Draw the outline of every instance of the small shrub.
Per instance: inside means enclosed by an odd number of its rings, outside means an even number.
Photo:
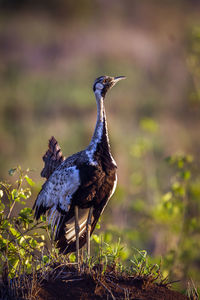
[[[10,278],[12,278],[23,273],[31,273],[33,269],[33,263],[39,257],[41,252],[43,252],[44,244],[44,235],[42,235],[37,232],[39,228],[45,228],[44,223],[34,224],[32,209],[28,207],[23,207],[16,216],[13,215],[13,211],[17,203],[24,206],[31,195],[31,187],[35,184],[28,175],[29,171],[30,170],[22,171],[21,167],[10,169],[9,174],[11,176],[16,176],[17,178],[14,184],[4,182],[0,182],[0,258],[2,262],[0,268],[1,274],[5,274]]]

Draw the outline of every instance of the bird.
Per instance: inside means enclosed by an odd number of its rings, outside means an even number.
[[[97,106],[97,115],[96,124],[93,135],[89,144],[85,149],[65,158],[57,141],[53,136],[49,141],[48,149],[43,157],[44,167],[40,175],[46,179],[39,193],[33,206],[35,219],[38,220],[42,214],[47,214],[48,221],[51,226],[53,238],[61,253],[66,254],[76,252],[76,261],[79,265],[79,249],[86,244],[88,258],[90,255],[90,236],[94,230],[100,216],[103,212],[109,200],[115,191],[117,183],[117,165],[112,155],[109,141],[106,116],[104,101],[107,93],[117,82],[127,77],[123,76],[112,77],[110,76],[100,76],[94,81],[93,88]]]

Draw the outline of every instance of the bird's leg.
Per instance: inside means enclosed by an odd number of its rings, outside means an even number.
[[[90,238],[91,226],[91,222],[93,210],[93,207],[91,207],[89,211],[89,212],[86,225],[86,236],[87,250],[87,254],[89,260],[90,254]]]
[[[79,270],[79,234],[80,230],[78,218],[78,206],[75,206],[75,225],[76,241],[76,260],[78,268]]]

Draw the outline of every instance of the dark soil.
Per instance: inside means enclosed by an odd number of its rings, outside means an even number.
[[[179,293],[171,290],[168,287],[147,282],[144,278],[125,278],[127,279],[120,278],[113,280],[94,280],[90,277],[85,276],[79,279],[70,281],[54,281],[45,282],[38,292],[39,299],[47,299],[51,300],[56,299],[85,299],[128,299],[141,300],[146,299],[152,300],[163,299],[170,300],[174,299],[179,300],[185,300],[188,298]]]
[[[115,269],[110,267],[103,273],[100,266],[90,269],[82,267],[79,274],[74,266],[64,266],[55,266],[44,272],[40,272],[23,279],[17,279],[13,282],[9,284],[10,288],[7,287],[1,288],[1,292],[0,299],[15,299],[46,300],[83,299],[81,300],[98,299],[121,299],[144,300],[185,300],[189,298],[171,289],[169,284],[162,282],[156,282],[152,276],[130,276],[126,274],[118,273]]]

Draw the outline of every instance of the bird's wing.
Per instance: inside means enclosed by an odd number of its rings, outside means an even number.
[[[51,224],[53,231],[59,222],[61,216],[67,214],[70,209],[72,203],[71,202],[74,193],[76,192],[80,185],[80,176],[79,171],[77,167],[72,165],[68,167],[62,168],[62,166],[57,168],[45,183],[42,188],[35,202],[33,209],[35,209],[35,218],[39,219],[40,216],[48,211],[48,217]]]
[[[44,156],[43,155],[43,160],[45,164],[43,169],[41,172],[41,176],[46,178],[47,180],[54,171],[62,162],[65,158],[62,153],[61,149],[56,139],[52,136],[50,140],[49,139],[48,149]]]

